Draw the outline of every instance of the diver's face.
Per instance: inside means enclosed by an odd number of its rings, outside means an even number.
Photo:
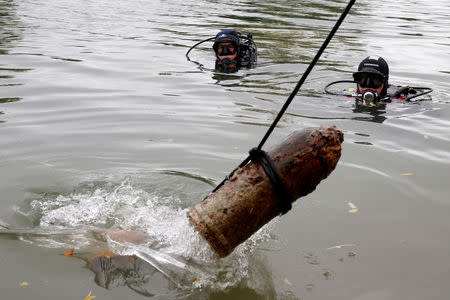
[[[230,42],[221,42],[217,47],[217,55],[220,60],[226,59],[235,60],[237,55],[237,50],[234,44]]]
[[[377,93],[379,96],[382,91],[385,85],[383,76],[379,74],[367,73],[357,73],[353,74],[354,80],[357,84],[357,86],[359,93],[363,94],[368,91],[376,93]]]

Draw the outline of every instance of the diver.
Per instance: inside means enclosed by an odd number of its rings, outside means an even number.
[[[226,30],[218,33],[215,38],[213,48],[216,55],[216,69],[232,72],[242,67],[251,68],[257,65],[257,48],[255,43],[252,39],[252,34],[248,34],[247,36],[242,36],[240,32],[230,30]]]
[[[331,92],[329,88],[333,85],[340,83],[352,82],[352,81],[336,81],[329,84],[325,87],[325,92],[329,94],[349,96],[354,96],[357,104],[375,107],[381,107],[388,103],[400,100],[409,101],[412,99],[432,92],[432,88],[422,87],[398,86],[389,84],[389,67],[387,63],[382,57],[376,56],[369,56],[360,62],[357,72],[353,73],[353,81],[356,85],[356,94],[348,95],[349,94]]]
[[[257,47],[255,42],[253,41],[251,32],[247,35],[243,35],[238,31],[230,30],[219,31],[215,37],[207,39],[196,44],[189,49],[186,54],[186,57],[190,60],[188,55],[191,50],[202,43],[210,40],[214,40],[214,43],[212,47],[216,56],[215,66],[217,71],[226,72],[228,73],[235,72],[242,67],[247,68],[252,68],[256,66],[257,62]]]

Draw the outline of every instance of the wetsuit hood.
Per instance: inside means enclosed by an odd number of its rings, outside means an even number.
[[[379,96],[385,96],[387,89],[389,85],[388,81],[389,77],[389,67],[386,61],[382,57],[376,56],[368,56],[359,64],[357,72],[353,73],[353,76],[356,80],[360,75],[364,73],[368,73],[380,75],[383,79],[384,86]]]
[[[376,56],[368,56],[362,61],[361,62],[358,67],[358,71],[353,74],[353,76],[354,76],[361,73],[372,73],[377,74],[383,76],[384,80],[385,80],[385,84],[387,84],[389,76],[389,67],[387,63],[382,57]]]
[[[213,48],[217,56],[217,51],[218,45],[222,42],[231,42],[235,44],[236,49],[238,49],[240,42],[239,33],[233,30],[223,30],[225,31],[220,31],[216,36],[214,40]]]

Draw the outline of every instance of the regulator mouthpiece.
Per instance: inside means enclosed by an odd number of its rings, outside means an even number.
[[[229,58],[223,58],[225,59],[221,59],[219,60],[221,64],[225,66],[229,66],[233,64],[234,64],[238,63],[236,61]]]
[[[362,96],[362,99],[365,101],[372,103],[374,103],[378,102],[379,97],[378,94],[370,91],[367,91],[369,92],[365,92]]]

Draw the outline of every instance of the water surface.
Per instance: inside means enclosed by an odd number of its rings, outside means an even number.
[[[297,201],[292,211],[268,225],[226,259],[216,260],[202,240],[191,230],[185,217],[186,211],[201,200],[224,176],[245,158],[248,150],[257,145],[345,6],[345,1],[183,1],[68,1],[0,0],[0,241],[1,297],[7,299],[83,299],[90,291],[100,299],[183,299],[445,299],[450,292],[449,253],[450,205],[447,179],[450,169],[450,11],[447,1],[358,1],[267,143],[267,148],[295,130],[313,126],[336,126],[345,133],[342,157],[335,171],[311,194]],[[379,111],[357,110],[352,99],[325,95],[322,88],[331,81],[350,79],[359,62],[368,55],[382,55],[391,67],[391,83],[432,87],[433,93],[418,103],[395,103]],[[259,47],[259,67],[227,75],[213,72],[214,56],[208,43],[192,51],[190,57],[203,66],[187,61],[184,55],[191,45],[229,27],[252,33]],[[90,254],[107,249],[126,254],[137,254],[143,261],[133,273],[102,273],[85,267]],[[115,227],[147,232],[151,239],[137,248],[105,236],[102,230]],[[74,257],[66,258],[62,252],[73,247]]]

